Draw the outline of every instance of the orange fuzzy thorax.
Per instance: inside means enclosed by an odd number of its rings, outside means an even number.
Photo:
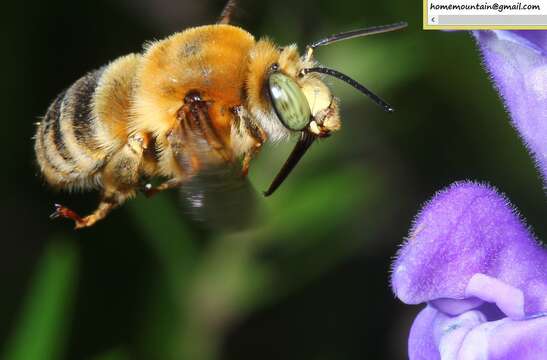
[[[176,113],[180,107],[186,94],[192,90],[198,90],[206,101],[212,101],[211,116],[217,128],[225,135],[229,134],[229,130],[231,118],[230,109],[242,103],[242,91],[246,79],[248,55],[249,51],[255,43],[253,36],[241,28],[228,25],[211,25],[186,30],[154,43],[147,48],[137,74],[138,83],[134,101],[134,115],[130,125],[130,129],[149,131],[160,137],[175,126]]]

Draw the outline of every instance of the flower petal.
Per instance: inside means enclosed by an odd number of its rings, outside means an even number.
[[[470,294],[468,298],[464,299],[458,299],[442,298],[429,301],[429,304],[445,314],[454,316],[462,313],[469,310],[476,308],[484,303],[484,300],[481,299]]]
[[[409,359],[414,360],[433,360],[440,359],[440,355],[433,334],[433,324],[439,312],[434,307],[426,306],[417,316],[414,321],[410,331],[408,343],[408,351]]]
[[[547,313],[519,320],[514,320],[507,318],[488,322],[485,315],[480,311],[476,310],[465,312],[457,316],[449,316],[428,305],[424,310],[419,313],[412,326],[409,338],[409,360],[433,359],[454,360],[459,359],[472,360],[487,359],[492,360],[547,359]]]
[[[485,65],[496,87],[500,93],[511,116],[513,124],[520,134],[534,158],[543,177],[545,186],[547,186],[547,31],[500,31],[475,31],[474,34],[480,46],[484,59]]]
[[[510,31],[497,31],[498,36],[500,36],[500,33],[508,33],[514,36],[515,39],[523,43],[524,46],[530,46],[526,44],[534,44],[531,46],[539,48],[542,51],[544,56],[547,55],[547,36],[545,31],[527,30],[514,30]]]
[[[465,304],[452,305],[446,300],[431,302],[435,306],[450,306],[449,314],[456,314],[481,304],[472,298],[497,303],[502,311],[507,311],[509,316],[515,317],[547,310],[547,251],[539,245],[507,201],[490,187],[472,182],[460,182],[439,193],[426,205],[417,218],[407,241],[401,249],[394,264],[391,282],[396,295],[405,303],[414,304],[441,299],[468,299]],[[521,292],[524,296],[524,310],[521,302],[506,299],[507,293],[516,294]],[[489,292],[480,291],[480,285],[489,285]],[[477,273],[488,276],[475,278],[470,286],[470,281]]]
[[[434,325],[433,331],[439,351],[443,360],[447,360],[456,359],[462,345],[467,339],[468,333],[486,321],[486,319],[480,311],[469,311],[460,315],[453,317],[440,313],[437,316]],[[473,359],[473,357],[469,357],[466,359]]]
[[[524,317],[524,295],[522,291],[497,279],[481,273],[478,273],[472,276],[466,288],[465,293],[466,297],[476,297],[488,302],[495,303],[501,311],[510,317],[519,318]]]
[[[533,318],[522,320],[514,320],[507,318],[496,321],[484,323],[470,331],[466,336],[458,352],[458,359],[488,359],[493,360],[500,359],[515,359],[538,360],[547,358],[547,316],[539,316]]]

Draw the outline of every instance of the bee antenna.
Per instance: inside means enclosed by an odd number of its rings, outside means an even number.
[[[354,38],[377,34],[389,32],[394,31],[405,28],[408,24],[405,22],[399,22],[393,24],[377,26],[360,29],[353,30],[332,35],[326,38],[317,41],[307,46],[306,59],[310,61],[314,49],[318,47],[323,46],[337,42]]]
[[[219,24],[229,24],[231,20],[231,17],[233,13],[237,6],[237,0],[228,0],[222,11],[218,21],[216,22]]]
[[[393,24],[378,26],[371,27],[344,32],[332,35],[328,37],[315,42],[307,46],[312,49],[317,47],[327,45],[336,42],[349,39],[371,35],[389,32],[398,30],[407,27],[408,24],[405,22],[399,22]]]
[[[332,76],[338,79],[343,81],[352,86],[359,91],[367,96],[371,99],[385,111],[390,113],[394,112],[394,108],[381,98],[363,85],[346,75],[336,70],[325,67],[314,67],[308,68],[302,70],[303,74],[314,72],[320,73]]]

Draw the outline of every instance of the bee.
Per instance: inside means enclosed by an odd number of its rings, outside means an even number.
[[[100,190],[99,206],[89,215],[82,217],[67,207],[58,204],[52,216],[73,219],[76,228],[90,227],[141,190],[147,195],[182,186],[196,175],[213,166],[239,164],[242,178],[247,175],[251,161],[266,141],[277,142],[298,137],[295,147],[265,193],[268,197],[280,186],[316,139],[327,137],[340,129],[339,103],[321,78],[326,75],[335,77],[347,83],[366,95],[388,112],[393,111],[392,107],[358,82],[335,70],[319,65],[313,57],[315,48],[347,39],[397,30],[406,27],[405,22],[339,33],[308,45],[302,56],[295,45],[278,46],[266,38],[256,40],[247,30],[229,24],[237,1],[229,0],[216,24],[190,28],[161,40],[148,43],[142,53],[123,56],[79,79],[53,101],[36,130],[35,151],[39,168],[46,182],[53,187],[62,190]],[[164,182],[154,187],[145,181],[160,177]]]

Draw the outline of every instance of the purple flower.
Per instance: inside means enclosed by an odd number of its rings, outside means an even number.
[[[537,166],[543,176],[545,188],[547,185],[547,31],[475,31],[474,35],[483,54],[485,66],[491,75],[493,81],[500,93],[511,116],[513,124],[520,134],[536,161]]]
[[[391,283],[397,297],[407,304],[427,304],[414,321],[410,333],[408,347],[409,359],[547,359],[547,251],[538,243],[507,200],[490,187],[472,182],[462,182],[454,184],[434,197],[419,214],[406,241],[394,263]],[[484,63],[501,95],[517,129],[535,159],[547,188],[547,31],[475,31],[474,35],[484,56]]]
[[[490,187],[472,182],[460,182],[437,194],[422,210],[415,221],[407,241],[401,249],[393,266],[392,287],[397,297],[407,304],[428,303],[414,321],[409,338],[409,358],[415,359],[547,359],[547,251],[538,243],[507,200]]]

